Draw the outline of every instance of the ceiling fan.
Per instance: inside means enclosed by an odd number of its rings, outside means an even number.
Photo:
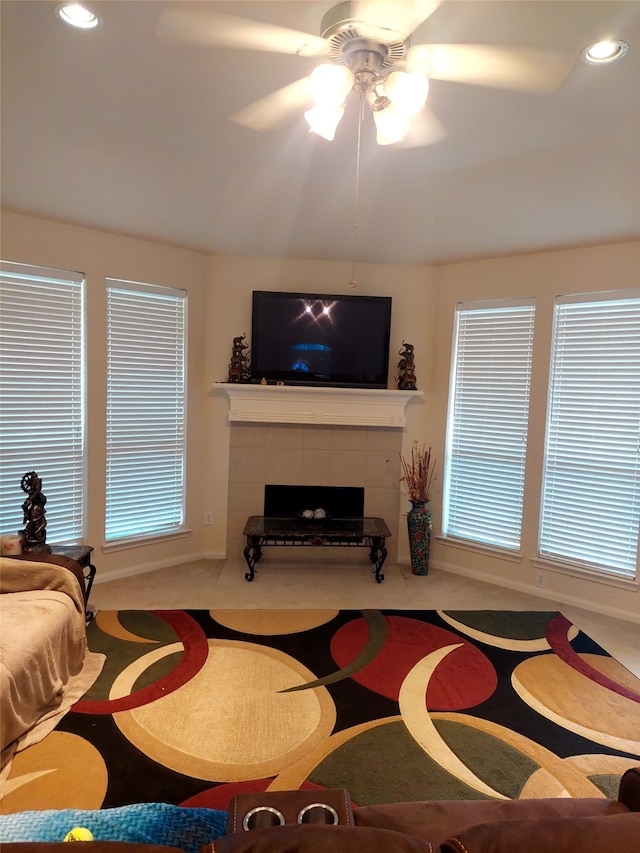
[[[332,140],[351,90],[370,104],[377,130],[377,141],[384,145],[402,140],[409,129],[413,117],[421,111],[428,93],[429,80],[441,80],[531,92],[547,92],[555,90],[569,73],[572,61],[569,56],[532,48],[466,44],[412,44],[411,34],[447,0],[350,0],[330,8],[322,19],[318,36],[258,21],[220,14],[176,8],[166,10],[160,18],[158,34],[164,37],[220,47],[285,53],[308,57],[325,57],[325,61],[311,75],[295,81],[242,109],[230,117],[237,123],[256,130],[269,130],[293,113],[311,107],[304,113],[311,129],[328,139]]]

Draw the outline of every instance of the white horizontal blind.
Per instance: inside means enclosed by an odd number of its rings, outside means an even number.
[[[540,540],[540,556],[560,559],[589,569],[634,579],[637,565],[640,512],[640,291],[623,291],[616,294],[586,295],[557,299],[555,308],[545,453]]]
[[[107,457],[106,540],[111,541],[175,532],[184,524],[186,440],[185,435],[185,340],[186,296],[184,291],[121,281],[107,280],[108,341],[107,366]]]
[[[487,303],[465,303],[457,306],[448,420],[444,486],[443,533],[447,535],[511,550],[519,549],[521,532],[535,306],[532,301]]]
[[[78,542],[83,538],[85,492],[83,311],[84,283],[82,274],[6,262],[0,263],[0,532],[11,532],[24,528],[22,505],[26,497],[20,486],[25,473],[35,470],[42,481],[42,490],[46,498],[47,542]]]

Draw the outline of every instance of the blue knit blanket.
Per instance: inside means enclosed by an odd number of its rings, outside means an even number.
[[[199,853],[201,846],[226,834],[227,812],[201,808],[185,808],[163,803],[141,803],[111,809],[95,810],[66,809],[62,810],[28,811],[0,816],[0,843],[28,841],[41,842],[62,841],[70,830],[78,826],[89,829],[97,841],[119,841],[174,846],[188,853]]]

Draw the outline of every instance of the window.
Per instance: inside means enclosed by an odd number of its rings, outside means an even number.
[[[0,266],[0,483],[0,531],[19,531],[23,526],[22,504],[26,496],[20,485],[26,472],[35,471],[42,480],[46,498],[47,542],[67,543],[81,540],[84,532],[84,481],[85,459],[84,435],[83,320],[84,281],[82,274],[4,262]]]
[[[444,486],[443,531],[446,535],[515,551],[519,549],[521,533],[534,319],[535,308],[531,300],[510,302],[462,303],[456,309],[452,374],[448,420]]]
[[[179,531],[184,522],[186,441],[185,436],[185,341],[186,293],[180,290],[122,281],[107,280],[108,351],[107,356],[107,456],[106,543]]]
[[[613,292],[557,298],[555,307],[545,453],[539,555],[629,579],[635,578],[640,516],[640,291]]]

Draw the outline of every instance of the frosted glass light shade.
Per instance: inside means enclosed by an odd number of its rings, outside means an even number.
[[[341,106],[353,85],[353,74],[350,69],[345,66],[330,64],[323,64],[316,67],[310,77],[310,85],[312,94],[318,106],[326,108]]]
[[[344,113],[344,106],[337,108],[325,108],[318,106],[305,112],[304,116],[309,125],[311,130],[331,142],[334,138],[337,127]]]
[[[422,73],[415,73],[397,72],[392,72],[385,78],[384,89],[386,95],[396,109],[406,116],[413,116],[422,108],[428,96],[429,86],[428,80]]]
[[[381,145],[388,145],[402,140],[409,129],[410,125],[408,118],[404,115],[391,103],[386,109],[373,112],[374,121],[376,126],[377,134],[377,143]]]

